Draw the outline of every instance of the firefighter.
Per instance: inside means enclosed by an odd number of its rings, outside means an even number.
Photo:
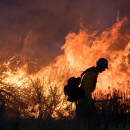
[[[93,93],[96,87],[97,80],[99,73],[101,73],[107,69],[108,69],[108,62],[106,58],[101,58],[96,62],[96,66],[91,67],[84,71],[81,76],[82,76],[81,84],[81,88],[83,88],[85,92],[85,96],[79,99],[76,106],[76,117],[79,119],[85,120],[89,120],[89,119],[91,120],[95,118],[96,120],[97,118],[97,114],[96,109],[93,102],[92,95],[92,91]]]

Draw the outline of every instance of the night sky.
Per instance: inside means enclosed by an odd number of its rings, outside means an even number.
[[[60,49],[65,42],[65,37],[69,32],[73,32],[78,33],[80,26],[82,20],[83,27],[90,32],[97,30],[99,31],[99,34],[107,28],[109,28],[116,22],[117,12],[119,12],[119,16],[121,20],[125,16],[130,17],[130,0],[0,0],[0,41],[4,41],[11,37],[20,36],[21,40],[18,50],[19,52],[23,46],[23,41],[27,35],[30,30],[33,36],[37,37],[34,46],[33,44],[35,55],[33,53],[34,59],[44,57],[45,54],[48,53],[48,59],[52,59],[56,56],[62,53]],[[130,28],[128,24],[126,28]],[[1,42],[0,44],[2,44],[5,42]],[[11,41],[10,44],[14,44]]]

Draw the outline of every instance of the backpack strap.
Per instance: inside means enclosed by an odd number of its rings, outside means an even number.
[[[89,67],[91,68],[88,68],[84,71],[82,72],[81,77],[82,78],[84,74],[88,72],[88,71],[92,71],[96,73],[97,76],[98,74],[94,67]]]
[[[86,73],[92,71],[90,72],[95,72],[96,74],[96,78],[98,75],[98,73],[95,69],[95,67],[91,67],[82,72],[81,76],[81,80],[80,85],[81,85],[82,79],[83,77]],[[95,80],[95,85],[97,81],[97,77]],[[81,87],[83,88],[83,86],[80,86]]]

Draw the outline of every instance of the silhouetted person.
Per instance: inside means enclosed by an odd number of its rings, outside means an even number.
[[[97,80],[99,73],[102,73],[107,68],[108,70],[108,63],[107,59],[103,58],[101,58],[96,62],[96,66],[91,67],[84,71],[81,76],[82,76],[81,84],[81,88],[83,88],[85,92],[85,96],[79,99],[77,104],[76,107],[76,118],[83,119],[81,120],[88,121],[92,121],[95,117],[95,120],[99,120],[96,118],[98,118],[95,106],[94,105],[92,97],[92,91],[93,93],[96,87]]]

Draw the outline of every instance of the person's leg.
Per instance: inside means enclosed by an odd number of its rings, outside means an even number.
[[[85,98],[80,98],[77,103],[76,108],[76,117],[81,119],[84,120],[88,119],[91,115],[91,111],[92,107],[91,109],[92,102],[92,98],[87,96],[83,97]]]

